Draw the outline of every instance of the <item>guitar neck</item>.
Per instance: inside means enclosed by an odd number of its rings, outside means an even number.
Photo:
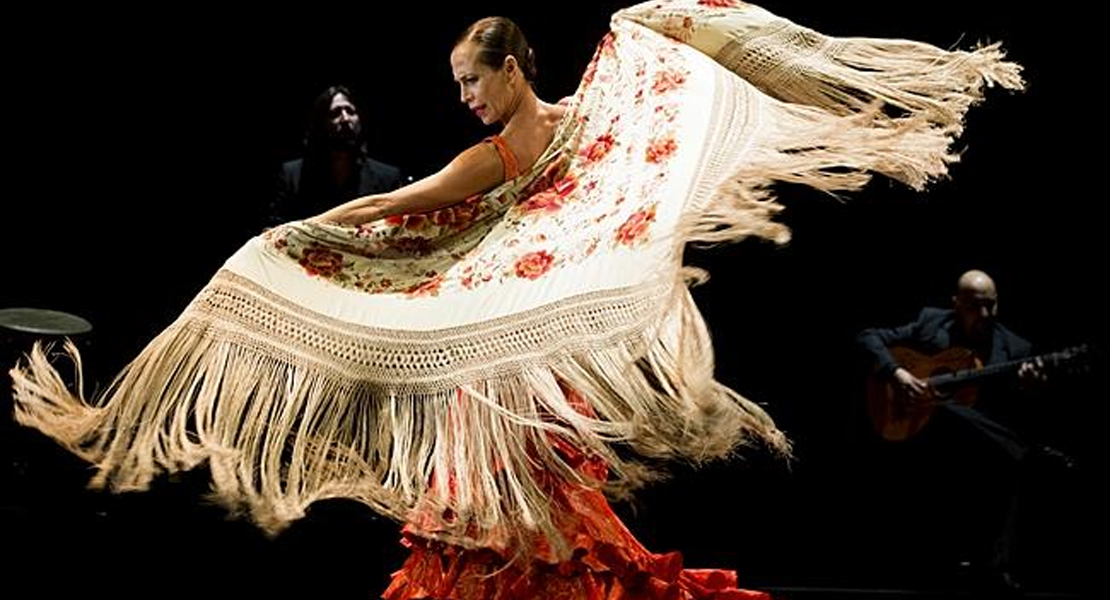
[[[994,364],[975,369],[968,369],[935,375],[928,378],[929,384],[936,388],[954,385],[1007,374],[1016,370],[1025,362],[1033,359],[1023,359]]]
[[[984,366],[980,368],[960,370],[948,373],[943,373],[927,378],[930,385],[938,388],[1006,374],[1015,371],[1025,362],[1040,361],[1046,365],[1056,365],[1072,358],[1075,353],[1080,352],[1082,348],[1068,350],[1033,356]]]

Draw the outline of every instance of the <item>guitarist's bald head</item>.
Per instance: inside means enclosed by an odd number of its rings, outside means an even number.
[[[956,293],[953,298],[954,306],[961,325],[968,336],[974,338],[985,334],[997,313],[997,291],[993,279],[987,274],[980,270],[973,269],[967,271],[960,276],[957,285]]]
[[[980,270],[972,269],[962,274],[958,281],[957,288],[957,294],[963,293],[968,294],[981,294],[985,293],[997,296],[994,280],[988,274]]]

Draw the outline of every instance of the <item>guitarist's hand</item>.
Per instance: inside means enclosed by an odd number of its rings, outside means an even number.
[[[893,377],[905,394],[912,400],[922,400],[930,398],[933,392],[927,382],[915,376],[904,368],[900,367],[893,372]]]
[[[1023,362],[1020,366],[1017,374],[1021,385],[1025,387],[1030,387],[1042,384],[1047,380],[1047,375],[1043,359],[1039,357],[1029,361]]]

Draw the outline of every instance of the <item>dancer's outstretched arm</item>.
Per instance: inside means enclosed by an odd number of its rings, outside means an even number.
[[[396,215],[428,212],[457,203],[476,194],[490,190],[503,182],[504,168],[496,148],[491,143],[479,143],[463,151],[438,172],[389,192],[356,198],[309,219],[309,221],[337,224],[359,225]]]

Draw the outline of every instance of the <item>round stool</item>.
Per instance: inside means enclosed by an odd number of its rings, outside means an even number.
[[[29,353],[35,341],[47,343],[69,339],[81,349],[85,349],[93,327],[90,322],[79,316],[65,312],[40,308],[18,307],[0,309],[0,382],[4,386],[0,391],[0,470],[0,487],[8,491],[14,490],[19,486],[14,485],[25,473],[27,466],[26,456],[34,452],[35,445],[44,443],[35,436],[28,436],[14,421],[14,407],[12,399],[12,382],[8,373],[24,355]],[[0,493],[0,505],[8,505],[12,500]]]
[[[68,338],[80,347],[83,341],[92,330],[92,324],[82,317],[62,311],[37,308],[0,308],[0,371],[5,377],[5,387],[8,383],[7,373],[23,355],[29,351],[35,341],[48,342]],[[4,395],[11,391],[5,388]]]
[[[16,332],[33,336],[69,336],[85,334],[92,330],[92,325],[82,317],[68,313],[54,310],[31,308],[9,308],[0,310],[0,327]]]

